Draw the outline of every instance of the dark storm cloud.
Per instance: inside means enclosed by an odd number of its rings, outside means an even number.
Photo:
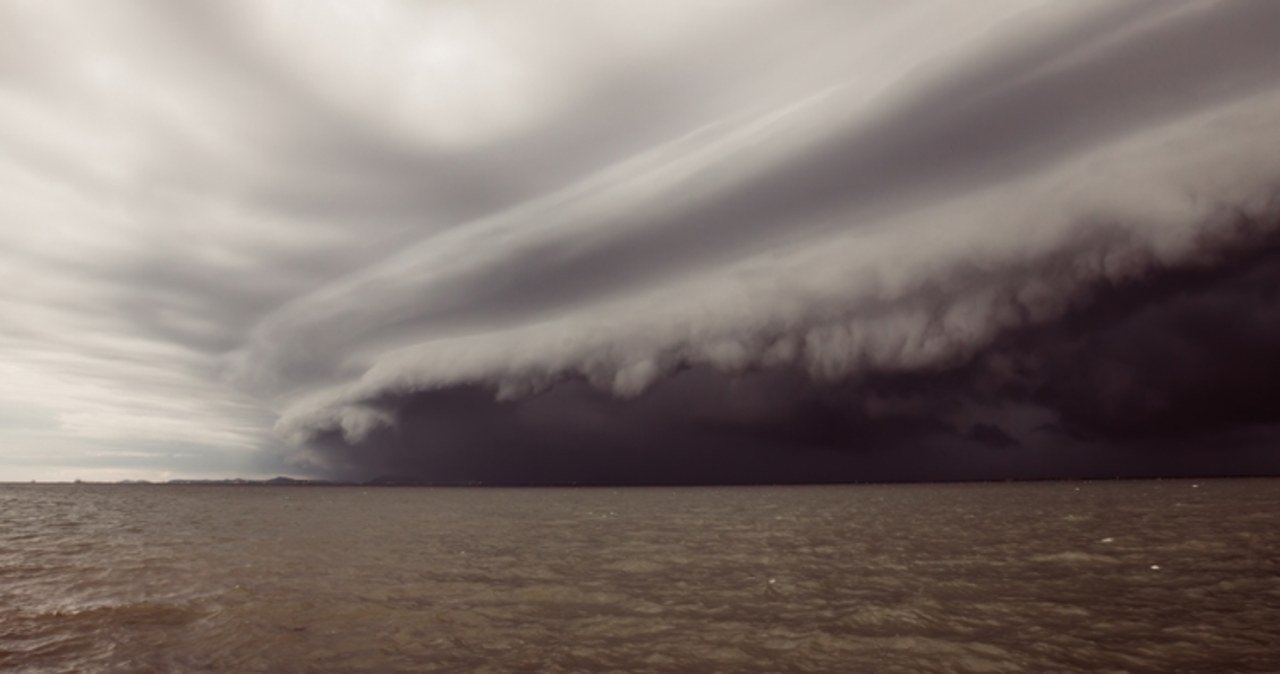
[[[228,462],[193,460],[191,447],[230,447],[272,472],[284,461],[344,475],[409,474],[443,480],[663,482],[1043,476],[1132,469],[1127,452],[1158,446],[1190,472],[1201,455],[1180,453],[1198,441],[1253,448],[1271,433],[1272,244],[1280,170],[1280,5],[1266,0],[1038,3],[1004,1],[599,3],[399,2],[313,4],[288,0],[272,3],[14,3],[0,8],[0,185],[4,373],[14,392],[0,392],[0,414],[57,422],[18,438],[59,448],[174,441],[187,449],[172,464],[202,470]]]
[[[560,382],[539,395],[504,402],[482,385],[463,385],[371,401],[396,422],[370,431],[353,446],[336,431],[312,440],[328,470],[353,480],[388,477],[499,484],[589,484],[744,483],[873,480],[1229,474],[1280,468],[1272,446],[1280,437],[1280,359],[1274,346],[1280,336],[1280,240],[1272,234],[1249,239],[1196,264],[1155,273],[1135,282],[1090,288],[1080,304],[1055,321],[1008,332],[961,364],[915,372],[866,372],[852,379],[817,385],[793,369],[769,368],[730,375],[705,366],[679,371],[635,399],[619,399],[575,378]]]
[[[432,457],[432,447],[495,446],[540,438],[555,447],[623,447],[631,436],[696,456],[696,447],[925,446],[1004,448],[1065,442],[1003,427],[1001,405],[1018,404],[1080,437],[1119,442],[1116,423],[1143,428],[1152,397],[1213,385],[1217,365],[1186,369],[1182,383],[1128,372],[1114,351],[1155,340],[1188,340],[1172,325],[1134,326],[1115,320],[1083,344],[1065,341],[1080,305],[1113,303],[1109,294],[1176,276],[1208,256],[1250,247],[1256,237],[1232,232],[1241,216],[1270,228],[1277,167],[1245,146],[1275,147],[1275,130],[1255,114],[1274,105],[1269,90],[1280,76],[1272,48],[1276,8],[1261,2],[1213,5],[1117,5],[1065,22],[1030,39],[984,45],[954,65],[905,78],[862,116],[843,113],[859,94],[836,88],[770,120],[705,131],[642,160],[629,174],[651,177],[632,193],[612,182],[586,185],[544,206],[464,228],[454,240],[431,240],[318,295],[302,300],[266,323],[254,365],[286,364],[287,379],[332,365],[335,351],[364,362],[357,381],[297,399],[278,427],[289,437],[335,432],[360,448],[389,442],[378,428],[417,429],[407,444]],[[794,368],[825,383],[732,423],[703,423],[688,417],[699,399],[732,400],[744,394],[741,371]],[[558,415],[609,416],[595,435],[574,433],[553,424],[555,407],[530,415],[552,428],[524,429],[504,408],[532,409],[580,380],[625,399]],[[437,391],[494,391],[499,400],[472,406],[482,428],[513,428],[510,443],[438,421],[440,432],[429,433],[432,404]],[[687,368],[725,378],[724,384],[682,404],[663,404]],[[860,411],[880,387],[908,389],[897,396],[920,409],[870,418]],[[1214,414],[1194,415],[1172,402],[1162,414],[1181,420],[1143,438],[1211,424]],[[1026,379],[1016,386],[975,370],[999,353]],[[316,345],[309,360],[274,354],[278,344]],[[1004,352],[1006,339],[1035,332],[1036,350]],[[466,248],[480,251],[460,263],[441,254]],[[1266,348],[1267,341],[1238,324],[1238,336]],[[1215,352],[1207,344],[1182,344],[1202,359]]]

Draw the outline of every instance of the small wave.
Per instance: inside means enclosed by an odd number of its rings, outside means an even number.
[[[1048,563],[1073,564],[1097,564],[1101,563],[1108,564],[1116,563],[1118,560],[1113,556],[1075,551],[1067,551],[1059,553],[1034,556],[1030,558],[1033,562]]]
[[[52,622],[73,623],[84,623],[109,627],[121,625],[131,626],[144,625],[169,626],[179,626],[192,623],[202,615],[197,610],[177,605],[145,601],[136,603],[112,605],[103,605],[73,610],[59,610],[43,614],[41,618]]]

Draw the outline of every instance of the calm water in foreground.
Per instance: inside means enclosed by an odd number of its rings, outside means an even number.
[[[827,672],[1280,671],[1280,480],[753,488],[517,489],[0,485],[0,671],[156,671],[281,672],[500,671]]]

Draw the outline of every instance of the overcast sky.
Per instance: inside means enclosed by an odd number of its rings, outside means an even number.
[[[444,480],[657,482],[1279,472],[1280,264],[1273,235],[1280,206],[1280,4],[1271,0],[757,0],[337,1],[0,0],[0,480],[304,475],[355,478],[404,474]]]

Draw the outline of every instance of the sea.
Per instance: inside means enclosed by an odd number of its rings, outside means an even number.
[[[491,488],[0,484],[0,672],[1280,672],[1280,479],[1189,480],[702,488]]]

